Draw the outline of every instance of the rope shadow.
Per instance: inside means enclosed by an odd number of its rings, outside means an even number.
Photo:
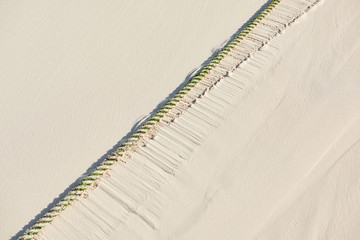
[[[22,236],[28,228],[32,226],[53,207],[62,199],[87,176],[98,166],[106,159],[106,157],[116,150],[124,142],[140,128],[152,115],[156,114],[161,107],[162,107],[177,93],[205,66],[230,42],[240,33],[245,29],[248,24],[260,13],[261,13],[272,0],[267,0],[267,2],[261,6],[262,7],[245,22],[233,35],[218,46],[212,49],[213,54],[207,59],[198,67],[189,72],[183,82],[162,101],[144,118],[142,118],[136,122],[128,133],[110,149],[96,161],[76,180],[71,184],[57,197],[45,208],[30,221],[19,231],[12,237],[9,239],[15,240]]]

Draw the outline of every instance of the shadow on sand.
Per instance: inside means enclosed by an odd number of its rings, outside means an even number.
[[[147,117],[136,122],[130,131],[119,141],[110,149],[89,167],[81,177],[79,178],[67,188],[45,208],[37,215],[17,233],[10,240],[15,240],[24,234],[26,230],[32,226],[44,215],[57,203],[62,199],[75,187],[88,175],[98,166],[105,160],[107,156],[113,152],[134,133],[138,130],[145,121],[153,115],[164,105],[178,92],[183,88],[190,79],[194,76],[218,54],[222,49],[225,46],[230,42],[251,22],[260,12],[264,10],[269,3],[271,3],[271,0],[268,0],[255,14],[232,35],[229,39],[225,41],[217,47],[212,50],[213,54],[197,68],[193,69],[186,77],[184,81],[171,93],[161,102],[154,109]]]

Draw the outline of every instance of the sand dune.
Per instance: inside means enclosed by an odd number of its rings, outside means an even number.
[[[3,168],[0,187],[0,239],[8,239],[29,226],[72,187],[78,178],[82,176],[123,138],[127,135],[138,121],[148,114],[185,80],[186,76],[212,55],[212,50],[217,48],[257,11],[265,2],[261,0],[243,1],[224,1],[220,7],[217,2],[197,1],[182,1],[177,3],[166,1],[149,2],[143,1],[35,1],[0,1],[0,144],[0,155]]]
[[[146,146],[137,148],[124,163],[116,163],[95,188],[76,201],[41,232],[38,239],[358,239],[360,235],[358,228],[360,213],[357,203],[360,199],[359,165],[360,147],[360,84],[358,76],[359,51],[360,42],[357,37],[360,30],[358,7],[360,3],[349,1],[324,0],[304,15],[281,34],[271,39],[267,45],[252,54],[251,58],[235,68],[170,125],[162,124],[150,139],[145,140]],[[294,4],[294,0],[284,0],[283,3]]]

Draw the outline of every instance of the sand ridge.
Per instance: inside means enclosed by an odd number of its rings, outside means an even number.
[[[41,235],[40,239],[270,239],[358,239],[359,233],[357,226],[360,216],[357,205],[360,196],[358,174],[360,128],[359,121],[360,91],[357,66],[359,59],[358,23],[359,15],[356,11],[360,4],[355,1],[344,2],[326,0],[294,24],[283,34],[273,39],[240,68],[236,69],[226,77],[229,82],[221,82],[171,124],[162,126],[144,148],[140,148],[131,155],[126,164],[115,165],[110,177],[102,180],[99,186],[58,217]]]

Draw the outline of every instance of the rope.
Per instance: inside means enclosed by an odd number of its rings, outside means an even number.
[[[282,32],[283,29],[316,4],[320,0],[273,0],[237,35],[206,65],[171,99],[162,107],[117,149],[113,152],[93,171],[87,176],[62,199],[43,216],[18,239],[25,240],[34,239],[45,226],[50,223],[76,199],[84,194],[86,190],[95,187],[95,183],[111,166],[117,162],[125,162],[127,157],[138,147],[146,144],[142,140],[146,138],[153,138],[156,134],[159,127],[163,124],[170,124],[193,104],[216,84],[248,58],[255,52],[262,48],[271,38]]]

